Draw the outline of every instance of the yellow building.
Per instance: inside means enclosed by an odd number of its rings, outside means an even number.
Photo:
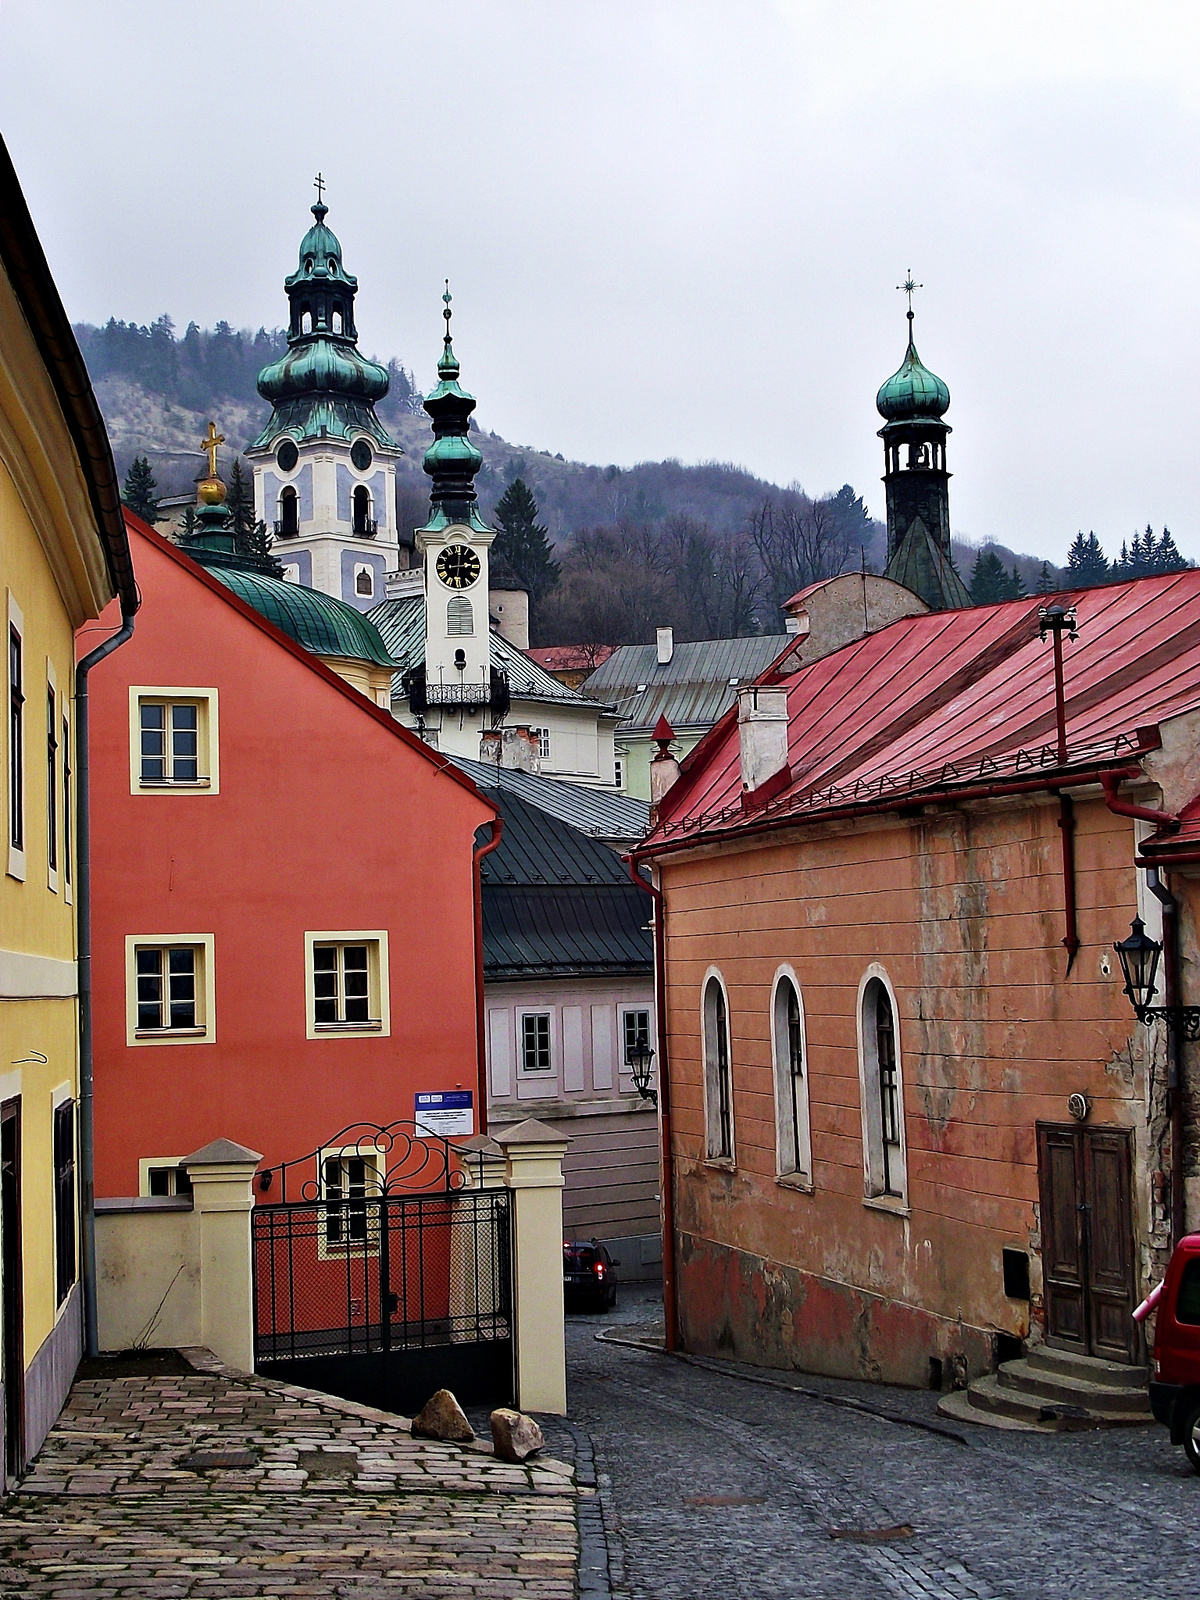
[[[86,754],[77,729],[75,634],[117,594],[129,621],[138,603],[111,450],[86,372],[5,147],[0,141],[0,604],[3,608],[5,728],[0,748],[5,836],[0,852],[0,1268],[5,1483],[19,1475],[61,1409],[82,1352],[85,1320],[80,1275],[83,1235],[79,1223],[80,1064],[79,947],[81,890],[86,894],[86,862],[80,859],[77,796]],[[105,637],[99,632],[82,640],[89,650]]]

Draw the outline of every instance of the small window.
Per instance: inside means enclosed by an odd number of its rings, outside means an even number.
[[[154,1032],[203,1031],[201,999],[198,984],[200,954],[194,946],[168,946],[164,947],[139,947],[136,952],[137,1033],[142,1034]]]
[[[861,990],[859,1026],[860,1082],[864,1147],[864,1169],[867,1198],[904,1201],[906,1194],[902,1082],[895,1010],[889,988],[880,976],[871,975]]]
[[[648,1046],[650,1041],[650,1015],[648,1009],[627,1010],[623,1013],[624,1059],[626,1067],[630,1066],[634,1052],[640,1048]]]
[[[174,936],[126,936],[127,988],[127,1042],[130,1046],[215,1043],[213,953],[215,940],[212,934],[182,934]]]
[[[17,627],[10,622],[8,658],[9,694],[9,782],[8,789],[9,841],[12,851],[24,851],[24,706],[23,677],[23,640]]]
[[[295,489],[287,487],[281,491],[279,499],[280,520],[276,531],[280,537],[288,538],[297,537],[299,530],[298,507],[298,496]]]
[[[63,882],[68,886],[71,882],[72,864],[72,819],[73,815],[72,772],[70,761],[70,741],[68,720],[64,717],[61,724],[62,815],[61,820]]]
[[[321,1161],[321,1196],[324,1217],[323,1242],[326,1250],[343,1251],[377,1245],[380,1231],[377,1200],[385,1190],[378,1153],[356,1151],[328,1154]]]
[[[614,783],[616,788],[623,789],[625,785],[625,759],[621,756],[616,756],[614,762]]]
[[[343,323],[342,312],[339,306],[335,306],[332,315],[331,323],[332,333],[340,335],[343,331]]]
[[[548,759],[551,754],[551,734],[549,729],[545,727],[537,727],[530,730],[537,737],[537,754],[540,759]]]
[[[368,564],[358,564],[355,570],[355,592],[357,596],[367,598],[373,597],[375,590],[375,578],[374,569]]]
[[[305,309],[301,315],[301,334],[306,335],[311,334],[313,327],[313,320],[311,310]]]
[[[146,1188],[149,1195],[161,1197],[183,1197],[192,1195],[193,1189],[190,1177],[185,1167],[178,1163],[147,1165],[145,1176]]]
[[[525,1073],[547,1073],[552,1071],[551,1036],[551,1018],[548,1012],[525,1013],[522,1018],[522,1065]]]
[[[376,530],[376,525],[371,516],[371,502],[369,490],[365,486],[359,485],[353,489],[352,502],[353,531],[356,536],[367,538],[372,537]]]
[[[470,636],[474,634],[473,619],[473,609],[471,600],[464,596],[454,596],[447,601],[447,635],[451,637],[460,636]]]
[[[182,790],[214,793],[218,791],[217,690],[131,688],[131,782],[133,793],[152,794]]]
[[[776,981],[772,1013],[777,1131],[777,1173],[779,1177],[794,1176],[807,1179],[811,1168],[808,1093],[805,1058],[804,1018],[798,987],[790,974],[783,974]]]
[[[48,866],[51,873],[56,873],[59,865],[59,799],[58,721],[56,696],[52,685],[47,692],[47,836]]]
[[[76,1281],[77,1265],[76,1236],[76,1217],[77,1203],[75,1173],[75,1102],[67,1099],[55,1107],[53,1117],[53,1175],[55,1247],[55,1269],[57,1304],[62,1304]]]
[[[703,1033],[705,1064],[707,1155],[709,1159],[733,1160],[732,1100],[728,1016],[724,987],[715,973],[709,977],[705,985],[703,1003]]]
[[[386,935],[379,933],[368,935],[306,935],[308,967],[307,980],[309,995],[308,1037],[330,1034],[380,1034],[388,1031],[386,968]]]

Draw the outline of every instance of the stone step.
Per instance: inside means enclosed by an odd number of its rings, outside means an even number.
[[[1076,1376],[1070,1371],[1050,1368],[1022,1359],[1003,1363],[996,1375],[1000,1388],[1021,1393],[1033,1398],[1102,1412],[1150,1414],[1148,1390],[1144,1383],[1135,1387],[1116,1388],[1107,1383]]]
[[[1006,1431],[1047,1432],[1046,1428],[1035,1422],[1030,1422],[996,1412],[990,1412],[974,1407],[967,1390],[957,1390],[942,1395],[937,1406],[937,1415],[948,1420]]]
[[[1149,1368],[1089,1356],[1075,1352],[1056,1349],[1044,1344],[1028,1347],[1024,1358],[1031,1366],[1055,1373],[1064,1373],[1091,1383],[1110,1386],[1115,1389],[1146,1389],[1149,1379]]]
[[[969,1419],[984,1422],[992,1414],[1029,1424],[1043,1431],[1080,1431],[1108,1427],[1145,1424],[1149,1420],[1147,1411],[1140,1410],[1099,1410],[1080,1403],[1065,1402],[1003,1386],[996,1375],[987,1375],[972,1382],[967,1391],[968,1407],[981,1415]]]

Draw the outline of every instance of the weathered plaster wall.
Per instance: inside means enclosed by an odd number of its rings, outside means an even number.
[[[875,821],[666,863],[668,1000],[683,1327],[693,1348],[727,1347],[778,1364],[910,1382],[926,1382],[929,1356],[960,1357],[968,1372],[988,1366],[992,1333],[1028,1337],[1041,1309],[1036,1122],[1068,1122],[1067,1096],[1086,1093],[1093,1123],[1132,1129],[1134,1218],[1140,1284],[1153,1277],[1166,1235],[1150,1204],[1157,1153],[1146,1105],[1161,1122],[1161,1043],[1133,1022],[1111,947],[1136,912],[1133,823],[1111,815],[1099,801],[1080,800],[1076,813],[1080,953],[1067,975],[1058,806],[1028,803]],[[895,987],[907,1141],[908,1211],[882,1211],[864,1200],[856,1010],[859,981],[870,963],[880,963]],[[792,963],[805,1006],[813,1160],[812,1193],[777,1182],[769,1008],[772,978],[781,962]],[[699,988],[710,964],[720,969],[729,993],[736,1167],[728,1172],[705,1162]],[[1001,1256],[1005,1245],[1031,1253],[1032,1304],[1004,1297]],[[1158,1048],[1158,1069],[1151,1082],[1147,1052]]]

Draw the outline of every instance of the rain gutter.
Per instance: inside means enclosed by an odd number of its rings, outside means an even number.
[[[498,813],[492,820],[490,840],[483,844],[476,844],[473,849],[473,893],[476,961],[475,968],[478,1081],[479,1088],[478,1131],[481,1136],[487,1133],[487,1095],[488,1091],[485,1026],[484,954],[481,861],[497,849],[502,839],[504,822]]]
[[[75,677],[76,781],[76,859],[79,1062],[79,1141],[82,1226],[82,1282],[84,1306],[85,1351],[90,1359],[99,1352],[95,1227],[94,1055],[92,1004],[91,850],[90,801],[89,676],[93,668],[133,636],[136,594],[131,608],[123,598],[121,627],[77,663]]]
[[[663,1276],[663,1298],[666,1351],[675,1352],[678,1343],[677,1329],[676,1274],[669,1062],[667,1052],[666,970],[665,953],[665,900],[661,890],[641,875],[636,852],[624,857],[632,882],[654,899],[653,915],[656,1025],[659,1065],[658,1078],[660,1141],[662,1178]]]

